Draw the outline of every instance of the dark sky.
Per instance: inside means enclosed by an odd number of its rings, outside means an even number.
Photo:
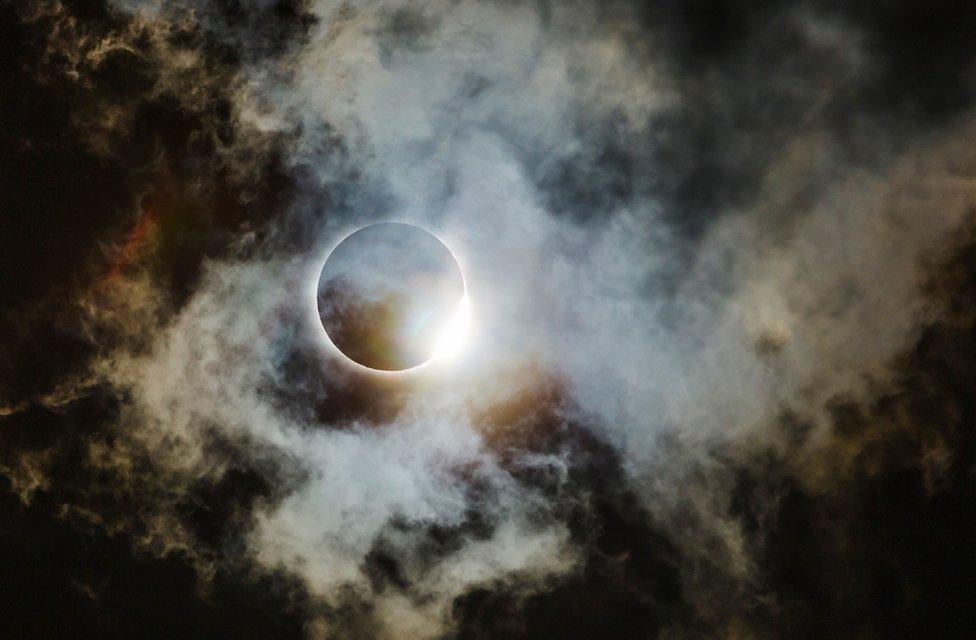
[[[176,1],[0,1],[0,606],[0,638],[434,638],[446,639],[750,638],[968,638],[976,624],[976,180],[976,9],[966,2],[507,2]],[[351,370],[317,341],[305,293],[331,245],[353,228],[389,218],[434,229],[459,256],[475,309],[471,343],[463,357],[432,374],[386,379]]]

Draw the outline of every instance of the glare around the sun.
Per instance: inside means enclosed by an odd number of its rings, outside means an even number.
[[[434,351],[433,360],[442,360],[456,355],[461,349],[469,330],[471,311],[469,296],[464,295],[461,300],[457,311],[453,319],[439,339]]]

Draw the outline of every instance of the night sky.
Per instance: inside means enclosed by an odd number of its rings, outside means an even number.
[[[0,638],[320,638],[340,640],[473,640],[973,638],[976,630],[976,6],[969,2],[498,0],[0,0]],[[352,367],[324,338],[315,307],[316,280],[330,249],[359,227],[382,221],[407,222],[433,232],[457,256],[471,304],[471,325],[460,353],[417,371],[382,376]]]

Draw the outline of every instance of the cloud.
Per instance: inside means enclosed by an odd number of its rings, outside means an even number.
[[[821,456],[846,450],[855,459],[868,444],[837,438],[838,397],[857,407],[897,380],[896,358],[943,314],[921,294],[931,265],[949,258],[947,243],[974,204],[969,103],[943,104],[890,76],[905,61],[877,45],[890,35],[831,5],[727,16],[725,29],[677,9],[656,14],[625,4],[321,2],[292,8],[289,20],[266,26],[272,4],[243,3],[235,18],[199,5],[125,3],[115,7],[125,26],[98,40],[71,18],[58,18],[52,45],[101,107],[85,113],[105,153],[136,131],[140,107],[168,96],[200,118],[199,176],[230,175],[243,203],[255,198],[244,184],[273,162],[287,178],[288,200],[269,217],[230,228],[222,252],[202,253],[184,296],[173,295],[162,268],[141,267],[84,296],[94,353],[90,383],[116,399],[109,437],[87,441],[88,465],[119,481],[112,499],[138,505],[135,516],[91,510],[104,526],[142,531],[150,546],[189,555],[203,572],[234,562],[299,577],[313,601],[308,632],[329,637],[444,637],[461,628],[479,637],[506,637],[559,627],[549,612],[590,592],[603,612],[624,603],[638,613],[628,629],[645,634],[767,628],[740,612],[765,597],[764,552],[794,491],[829,491]],[[421,378],[385,383],[345,370],[324,345],[314,306],[315,282],[327,249],[359,225],[392,218],[434,230],[459,257],[473,304],[472,337],[463,355]],[[113,56],[127,53],[149,64],[147,85],[117,100],[91,81]],[[187,516],[187,502],[212,510],[205,493],[236,474],[257,479],[244,498],[229,501],[214,534]],[[932,131],[903,116],[906,105],[931,110]],[[35,479],[46,460],[40,455],[17,473]],[[933,446],[928,459],[935,478],[946,450]],[[764,469],[763,451],[792,471]],[[86,500],[106,490],[87,486]]]

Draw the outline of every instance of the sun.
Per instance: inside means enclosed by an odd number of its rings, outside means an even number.
[[[452,357],[460,352],[469,331],[471,316],[471,308],[469,296],[465,294],[462,298],[453,319],[440,337],[434,350],[433,360],[441,360]]]
[[[464,276],[452,251],[434,234],[415,225],[398,222],[382,222],[365,226],[347,235],[328,255],[319,273],[316,300],[319,319],[329,341],[345,359],[368,370],[389,373],[399,373],[419,368],[433,361],[450,358],[461,350],[470,327],[471,305]]]

